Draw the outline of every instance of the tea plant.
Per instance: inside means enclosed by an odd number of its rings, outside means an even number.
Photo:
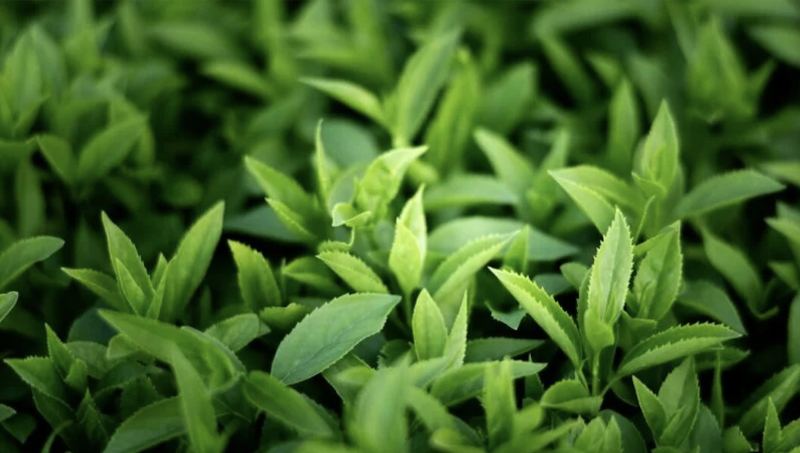
[[[800,453],[800,204],[800,99],[793,85],[800,69],[800,6],[786,0],[576,0],[549,2],[318,0],[291,3],[276,0],[169,2],[0,2],[0,451],[142,452],[471,452],[692,453]]]

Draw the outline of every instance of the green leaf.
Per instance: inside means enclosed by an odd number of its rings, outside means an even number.
[[[656,184],[665,190],[662,194],[664,198],[672,186],[679,171],[679,143],[676,129],[669,106],[666,101],[663,100],[644,143],[642,151],[638,174],[646,180]]]
[[[176,345],[193,366],[207,382],[211,388],[216,388],[229,382],[233,372],[233,365],[225,352],[210,341],[185,329],[179,328],[173,325],[131,315],[101,310],[100,315],[119,332],[123,334],[137,347],[156,358],[166,363],[171,363],[173,358],[169,349],[170,344]]]
[[[389,257],[388,265],[394,274],[404,294],[408,295],[418,286],[424,265],[427,249],[427,226],[422,201],[424,186],[421,186],[412,198],[408,200],[396,221],[395,228],[395,235]]]
[[[301,78],[300,81],[322,92],[343,103],[373,120],[381,126],[387,126],[387,122],[385,116],[382,105],[377,97],[371,92],[360,86],[344,80],[340,80],[316,78],[310,78]]]
[[[321,291],[325,293],[334,295],[343,293],[339,286],[333,281],[333,274],[327,266],[317,258],[309,256],[305,256],[297,259],[291,262],[282,269],[282,272],[285,276]]]
[[[232,240],[228,242],[238,270],[238,283],[243,300],[250,310],[257,312],[266,307],[283,305],[281,294],[269,263],[261,253],[244,244]]]
[[[481,108],[481,123],[490,129],[502,135],[506,135],[514,129],[524,117],[525,114],[536,94],[536,87],[538,72],[538,68],[529,62],[522,62],[509,67],[487,87]]]
[[[407,378],[408,372],[407,368],[387,368],[378,371],[362,390],[357,398],[354,406],[352,423],[348,424],[348,431],[357,445],[367,451],[380,451],[401,453],[407,450],[406,443],[408,430],[405,418],[406,395],[409,388]]]
[[[753,170],[742,170],[721,174],[708,179],[699,184],[683,197],[675,208],[676,218],[682,219],[700,215],[727,206],[744,202],[750,199],[783,190],[785,186],[762,174]]]
[[[370,266],[365,263],[359,258],[346,252],[332,251],[327,251],[316,256],[321,260],[329,267],[352,288],[357,292],[364,293],[370,293],[389,294],[388,288],[383,283],[380,277],[374,272]]]
[[[256,314],[239,314],[231,317],[217,323],[208,328],[205,332],[208,336],[215,338],[223,344],[233,352],[237,352],[254,340],[269,333],[270,329],[264,324]]]
[[[455,306],[462,295],[459,292],[470,279],[493,259],[504,246],[512,239],[512,235],[498,236],[500,235],[482,237],[465,245],[440,264],[428,281],[426,288],[433,292],[433,297],[439,304],[445,319],[445,325],[451,325],[455,315]]]
[[[250,156],[246,156],[244,160],[248,171],[269,198],[273,201],[277,201],[284,205],[304,219],[312,217],[317,208],[314,203],[314,198],[304,190],[300,184],[294,179]]]
[[[19,241],[6,248],[0,256],[0,290],[7,286],[7,285],[35,263],[46,259],[61,248],[65,244],[63,240],[54,237],[46,236],[40,236]]]
[[[448,340],[448,335],[442,314],[439,308],[427,291],[423,289],[417,299],[414,309],[412,321],[412,327],[414,342],[414,346],[417,357],[419,361],[440,357],[444,354],[446,345]]]
[[[614,219],[604,236],[596,255],[591,269],[588,292],[588,310],[599,316],[606,324],[613,326],[619,318],[624,307],[633,266],[633,247],[629,228],[622,213],[617,209]]]
[[[687,282],[684,291],[678,296],[678,303],[695,311],[707,315],[714,319],[727,325],[740,334],[746,334],[746,331],[735,305],[730,299],[724,291],[708,281],[701,280],[693,282]]]
[[[112,222],[110,218],[103,212],[101,216],[106,236],[110,260],[115,271],[123,295],[125,295],[135,312],[140,315],[144,315],[153,296],[154,292],[149,275],[136,247],[124,232]],[[138,300],[132,300],[126,295],[123,274],[131,281],[131,286],[137,289],[142,296]]]
[[[445,349],[445,355],[451,362],[451,367],[459,367],[463,365],[465,357],[467,344],[467,336],[469,313],[470,309],[467,294],[465,291],[462,301],[447,338]]]
[[[549,175],[553,178],[570,197],[601,233],[605,232],[611,224],[615,215],[615,208],[602,196],[597,192],[564,176],[560,176],[556,171],[548,171]]]
[[[398,81],[394,99],[395,103],[391,115],[392,130],[396,140],[400,140],[405,143],[410,143],[416,134],[430,110],[440,89],[444,86],[450,67],[450,61],[454,54],[460,38],[459,33],[450,33],[429,42],[408,59]]]
[[[581,104],[588,104],[594,96],[596,86],[580,61],[579,57],[572,51],[562,38],[556,35],[549,34],[541,36],[542,49],[551,66],[565,86],[572,98]]]
[[[429,251],[447,254],[455,252],[469,242],[484,236],[495,234],[508,234],[525,229],[526,225],[522,222],[507,218],[499,218],[477,216],[473,217],[461,217],[441,225],[432,232],[428,239]],[[528,247],[527,254],[530,261],[553,261],[572,255],[577,252],[577,248],[568,243],[528,226]]]
[[[437,211],[454,207],[470,207],[480,205],[512,205],[517,203],[519,198],[508,186],[491,176],[476,174],[464,174],[455,176],[442,183],[436,185],[427,191],[424,198],[424,203],[426,211]]]
[[[490,448],[494,448],[502,443],[512,436],[514,428],[513,423],[516,410],[516,400],[510,362],[505,360],[487,365],[485,373],[482,402],[486,416],[487,430]]]
[[[786,368],[765,382],[743,402],[743,407],[747,408],[739,420],[738,424],[745,435],[753,436],[762,431],[764,427],[768,406],[772,402],[779,413],[784,409],[792,398],[796,396],[800,382],[800,365],[793,365]]]
[[[761,314],[764,310],[764,289],[761,277],[754,266],[743,252],[707,231],[703,235],[704,248],[708,259],[711,264],[728,282],[745,301],[753,314]]]
[[[733,426],[726,429],[723,435],[723,453],[749,453],[755,451],[755,450],[742,432],[738,426]]]
[[[171,320],[181,314],[203,279],[208,268],[220,237],[225,207],[224,201],[216,204],[193,224],[184,235],[173,258],[170,263],[169,270],[166,276],[166,290],[163,303],[161,319]]]
[[[222,29],[212,26],[212,23],[205,23],[198,21],[178,20],[164,21],[151,25],[145,30],[147,37],[157,41],[171,51],[183,56],[199,59],[218,59],[229,60],[240,55],[239,48],[227,35],[222,33]]]
[[[634,375],[633,381],[637,399],[640,408],[651,431],[656,438],[660,438],[668,422],[668,416],[665,408],[661,400],[643,383]]]
[[[766,453],[776,451],[781,439],[781,426],[777,410],[771,399],[768,402],[768,406],[762,440],[762,450]]]
[[[87,184],[103,177],[124,161],[147,129],[147,120],[139,116],[111,125],[93,137],[81,150],[78,158],[77,171],[77,177],[80,182]]]
[[[428,432],[433,433],[440,429],[448,429],[455,430],[457,426],[454,417],[448,413],[447,409],[435,398],[424,391],[414,387],[407,388],[406,401],[409,407],[425,426]]]
[[[800,365],[800,293],[799,291],[792,301],[789,309],[788,320],[788,341],[787,343],[789,359],[789,363],[795,365]],[[2,320],[2,316],[0,316],[0,320]]]
[[[481,75],[479,66],[468,49],[461,47],[456,54],[456,66],[446,85],[445,91],[442,95],[435,113],[428,125],[424,138],[424,142],[430,149],[425,160],[440,174],[447,174],[456,169],[453,163],[463,161],[464,151],[468,148],[471,134],[479,112],[479,106],[482,96]]]
[[[748,29],[750,36],[756,40],[759,44],[772,53],[775,57],[795,67],[800,67],[800,39],[800,34],[795,27],[775,23],[769,24],[752,26]]]
[[[800,160],[775,160],[761,163],[760,167],[767,173],[780,180],[800,188],[800,164]]]
[[[219,453],[224,449],[225,441],[217,432],[217,423],[211,396],[203,380],[198,372],[175,345],[170,348],[171,362],[176,380],[181,402],[181,412],[186,426],[193,451],[200,453]]]
[[[619,175],[627,175],[632,168],[634,150],[641,134],[639,109],[633,87],[627,79],[623,79],[618,85],[614,93],[609,106],[608,119],[608,146],[607,150],[610,167]]]
[[[663,236],[655,246],[648,251],[638,268],[633,284],[633,292],[637,300],[639,309],[637,317],[642,318],[659,320],[668,313],[678,294],[681,284],[683,258],[681,251],[680,237],[678,232],[671,232]]]
[[[68,373],[75,359],[75,358],[58,337],[48,324],[45,324],[47,343],[48,353],[60,375],[64,378]]]
[[[303,437],[325,438],[334,436],[336,427],[331,423],[330,417],[325,414],[323,409],[304,395],[287,386],[279,380],[269,374],[258,371],[251,371],[245,380],[244,385],[244,394],[251,403],[270,417],[295,430]]]
[[[62,402],[67,400],[67,390],[63,383],[53,360],[49,358],[33,357],[25,359],[5,359],[4,361],[22,380],[35,389],[50,397]]]
[[[387,210],[387,206],[397,195],[400,189],[403,178],[409,166],[428,150],[426,146],[411,148],[400,148],[383,153],[370,164],[356,190],[355,197],[355,205],[362,210],[372,212],[375,219],[383,218]]]
[[[50,134],[44,134],[36,137],[39,148],[50,166],[57,175],[68,185],[73,185],[77,177],[77,160],[70,144],[65,140],[57,136]]]
[[[205,64],[201,70],[202,74],[228,86],[256,96],[262,98],[269,98],[274,96],[275,87],[271,86],[267,78],[260,74],[253,68],[245,63],[230,61],[219,60]]]
[[[0,294],[0,324],[14,307],[18,299],[18,292],[8,292],[10,293]]]
[[[550,171],[549,174],[564,187],[571,196],[573,194],[567,187],[581,186],[596,193],[611,204],[616,205],[635,211],[639,211],[645,202],[642,196],[627,183],[607,171],[597,167],[586,165],[580,165],[572,167]],[[573,197],[580,207],[580,199]]]
[[[582,384],[576,380],[566,379],[555,383],[548,388],[543,395],[540,402],[543,407],[583,415],[592,416],[598,413],[603,400],[603,396],[591,396],[588,389]]]
[[[544,342],[540,340],[535,340],[512,338],[489,337],[471,340],[467,342],[465,362],[486,362],[500,360],[506,357],[515,357],[526,353],[540,346]]]
[[[581,339],[578,329],[570,315],[548,294],[535,283],[524,276],[502,270],[490,269],[503,285],[568,357],[576,367],[581,363]]]
[[[636,344],[624,357],[617,371],[617,376],[625,376],[647,368],[700,352],[725,341],[741,336],[723,325],[707,323],[684,325],[677,326],[655,334]]]
[[[272,374],[285,383],[290,385],[307,379],[322,372],[354,348],[358,343],[382,329],[388,315],[401,299],[397,296],[377,294],[356,294],[342,296],[327,303],[313,312],[301,321],[283,340],[278,347],[272,365]]]
[[[488,159],[499,179],[516,193],[524,193],[531,185],[535,177],[535,172],[531,163],[526,159],[507,141],[502,137],[487,129],[479,128],[474,132],[474,139]]]
[[[144,451],[167,441],[186,434],[187,430],[182,414],[181,397],[174,397],[155,402],[140,410],[127,419],[119,426],[111,437],[103,453],[135,453]]]
[[[61,270],[71,278],[79,282],[113,308],[119,311],[126,312],[130,312],[131,308],[121,296],[118,285],[114,278],[100,272],[88,269],[76,269],[63,268]]]
[[[658,397],[666,412],[668,422],[658,440],[659,445],[672,446],[680,446],[691,432],[697,418],[700,407],[699,385],[693,361],[691,357],[685,360],[669,374],[662,384],[659,390]]]
[[[486,372],[486,368],[494,364],[490,362],[483,362],[479,363],[469,363],[441,374],[437,376],[430,390],[431,395],[437,398],[446,406],[452,406],[475,397],[479,395],[483,389]],[[510,361],[512,378],[516,379],[536,374],[544,368],[545,364],[521,361]]]

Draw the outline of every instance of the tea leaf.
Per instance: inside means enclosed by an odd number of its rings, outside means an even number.
[[[212,403],[211,395],[197,371],[176,346],[171,346],[171,364],[176,378],[181,404],[181,411],[189,436],[193,450],[199,453],[217,453],[222,451],[225,445],[225,440],[218,435],[216,417]]]
[[[116,430],[109,440],[104,451],[106,453],[134,453],[143,451],[174,438],[184,435],[187,432],[181,412],[181,397],[173,397],[153,403],[143,408],[124,421]]]
[[[408,430],[405,418],[405,396],[408,390],[406,378],[408,371],[404,368],[387,368],[378,371],[369,381],[355,401],[353,423],[348,425],[348,431],[358,445],[367,451],[406,452],[406,439]]]
[[[722,207],[740,203],[750,199],[783,190],[784,186],[770,178],[752,170],[743,170],[719,175],[704,181],[683,197],[675,209],[677,218],[686,218],[706,213]]]
[[[613,326],[619,318],[624,307],[631,275],[633,262],[633,256],[630,230],[624,217],[620,211],[616,210],[614,219],[606,233],[596,255],[591,270],[588,292],[588,311],[594,313],[607,324]]]
[[[590,396],[588,389],[582,384],[575,380],[562,380],[552,385],[547,389],[542,397],[541,402],[543,407],[584,415],[595,415],[599,410],[603,400],[602,396]]]
[[[129,302],[136,313],[142,315],[146,312],[147,306],[154,293],[150,278],[138,251],[133,243],[121,229],[115,225],[103,211],[101,215],[106,237],[111,262],[124,295],[123,273],[127,273],[130,278],[133,287],[137,288],[141,295],[138,306],[128,297]]]
[[[352,288],[358,292],[388,294],[388,289],[383,283],[379,276],[365,263],[360,259],[346,252],[331,251],[322,253],[316,256],[327,265]]]
[[[6,248],[0,255],[0,289],[5,287],[35,263],[45,260],[57,251],[63,246],[64,241],[55,237],[43,236],[20,240]]]
[[[629,173],[632,167],[634,150],[641,133],[640,128],[640,116],[639,109],[633,88],[628,80],[624,79],[617,86],[609,106],[608,145],[608,152],[609,165],[619,175],[624,175]]]
[[[77,170],[77,180],[85,184],[91,183],[103,177],[113,169],[122,163],[145,132],[147,128],[147,123],[145,119],[140,117],[132,117],[132,118],[109,126],[104,130],[93,137],[81,150],[78,157]]]
[[[605,198],[595,191],[583,185],[578,184],[567,178],[560,175],[554,171],[548,172],[553,178],[570,197],[601,233],[606,231],[611,224],[614,218],[615,209]]]
[[[234,241],[227,241],[232,253],[238,270],[238,283],[243,300],[250,310],[257,311],[269,306],[282,306],[281,294],[271,268],[268,262],[261,253],[241,243]]]
[[[707,281],[702,280],[694,282],[687,282],[684,291],[678,296],[678,303],[684,306],[689,307],[695,311],[705,314],[727,325],[739,333],[746,334],[745,328],[735,306],[724,291]]]
[[[730,284],[745,301],[753,313],[762,313],[764,306],[763,296],[764,291],[761,279],[754,267],[743,253],[735,247],[726,243],[719,238],[706,231],[703,235],[705,252],[709,261],[716,270],[721,273]]]
[[[489,262],[494,259],[497,254],[511,239],[511,235],[501,236],[495,235],[475,240],[465,245],[440,264],[428,281],[426,288],[433,292],[433,298],[439,303],[444,315],[446,325],[450,325],[455,314],[451,304],[447,304],[449,300],[459,298],[459,289]]]
[[[270,329],[254,314],[240,314],[226,319],[217,323],[206,329],[205,334],[219,341],[233,352],[237,352],[254,340],[269,333]]]
[[[427,250],[427,226],[424,214],[422,201],[424,186],[422,186],[406,204],[396,222],[395,231],[395,236],[389,256],[389,267],[395,275],[400,286],[404,293],[408,295],[416,288],[420,281]]]
[[[672,186],[679,169],[679,144],[676,127],[668,104],[664,100],[659,108],[658,112],[645,141],[642,153],[639,174],[646,180],[656,184],[664,189],[663,196],[667,193]]]
[[[0,323],[9,314],[14,307],[18,299],[18,292],[8,292],[10,293],[0,294]]]
[[[433,383],[430,393],[446,406],[452,406],[479,395],[484,385],[484,380],[487,367],[492,366],[492,363],[484,362],[482,363],[469,363],[439,375]],[[534,375],[544,368],[544,364],[520,361],[510,361],[512,379],[517,379],[522,377]]]
[[[113,308],[119,311],[126,312],[131,312],[131,307],[122,298],[117,283],[114,278],[100,272],[88,269],[76,269],[62,268],[62,271],[71,278],[79,282]]]
[[[618,376],[625,376],[647,368],[696,353],[727,340],[736,338],[740,335],[726,327],[718,324],[705,323],[699,324],[677,326],[655,334],[636,344],[624,357],[617,371]]]
[[[534,168],[527,159],[523,158],[517,150],[507,141],[502,137],[486,129],[478,128],[474,134],[474,139],[487,157],[499,179],[515,192],[522,193],[532,184],[535,176]]]
[[[393,135],[405,143],[410,143],[426,117],[434,102],[436,95],[444,84],[449,71],[450,61],[455,52],[460,37],[458,33],[451,33],[431,41],[422,47],[413,55],[408,60],[401,74],[397,85],[394,109],[390,112]]]
[[[323,371],[353,349],[359,342],[381,330],[389,313],[400,300],[398,296],[375,294],[357,294],[341,296],[327,303],[304,318],[283,340],[278,347],[272,366],[272,374],[285,383],[290,385],[307,379]]]
[[[668,313],[677,296],[681,284],[682,268],[683,263],[678,232],[671,232],[664,236],[653,248],[649,250],[639,266],[634,280],[633,291],[638,300],[639,310],[638,317],[659,320]]]
[[[788,344],[789,363],[795,365],[800,365],[800,293],[794,297],[791,303],[788,316]],[[0,320],[3,318],[0,315]]]
[[[50,358],[34,357],[30,357],[25,359],[5,359],[4,362],[26,383],[44,394],[61,402],[67,401],[67,390],[63,383],[56,367],[55,362]]]
[[[456,175],[445,182],[433,187],[425,193],[424,202],[426,211],[436,211],[453,207],[468,207],[485,204],[490,205],[512,205],[518,202],[518,197],[514,192],[494,177],[475,174]]]
[[[444,354],[448,336],[443,317],[440,310],[427,291],[423,289],[416,301],[413,314],[412,324],[415,352],[419,361],[440,357]]]
[[[506,288],[547,334],[577,367],[581,362],[581,341],[579,332],[573,320],[554,299],[537,285],[526,277],[502,270],[490,269]]]
[[[37,135],[37,143],[39,148],[50,166],[61,179],[68,185],[72,185],[76,181],[77,175],[77,167],[78,163],[71,146],[67,141],[57,136],[51,134]]]
[[[763,430],[768,407],[771,402],[779,413],[786,407],[788,403],[798,392],[798,383],[800,383],[800,366],[793,365],[786,368],[765,382],[751,395],[743,403],[743,407],[747,408],[739,420],[738,424],[745,435],[752,436]]]
[[[499,445],[512,435],[514,427],[513,423],[516,410],[516,404],[510,362],[504,360],[497,363],[493,363],[486,367],[484,382],[482,402],[486,416],[487,429],[490,446]]]
[[[490,337],[492,338],[483,338],[467,341],[466,350],[465,362],[484,362],[500,360],[506,357],[513,357],[521,355],[530,351],[540,346],[544,342],[539,340],[534,340],[511,338]]]
[[[357,111],[365,115],[377,123],[383,126],[388,126],[382,105],[377,97],[365,88],[347,81],[341,80],[314,78],[301,78],[302,82],[322,92],[347,105]]]
[[[170,269],[166,277],[166,290],[163,303],[161,319],[174,319],[185,308],[193,294],[199,286],[209,266],[221,234],[222,224],[225,208],[225,204],[221,202],[215,205],[199,218],[188,230],[184,235],[173,258],[170,263]]]
[[[245,380],[244,387],[244,393],[247,399],[260,410],[264,411],[268,416],[295,430],[303,436],[325,438],[334,436],[334,428],[328,418],[324,416],[320,408],[304,395],[287,386],[279,380],[269,374],[258,371],[251,371]]]

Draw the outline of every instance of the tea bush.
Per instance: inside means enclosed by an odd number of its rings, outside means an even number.
[[[0,451],[361,453],[688,452],[800,452],[800,156],[800,5],[790,0],[588,0],[521,2],[393,0],[28,2],[0,2],[0,354]]]

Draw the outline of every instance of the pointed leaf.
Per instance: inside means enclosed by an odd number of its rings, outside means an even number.
[[[553,298],[537,285],[526,277],[502,270],[490,269],[505,287],[548,335],[577,367],[581,362],[581,338],[576,325],[570,316]]]
[[[588,293],[588,310],[594,313],[607,324],[613,326],[619,318],[624,307],[631,275],[633,262],[633,247],[629,228],[622,213],[617,209],[614,219],[606,233],[595,257],[591,270]]]
[[[417,357],[419,361],[440,357],[444,354],[448,336],[443,317],[439,308],[427,291],[423,289],[416,301],[413,314],[412,323],[412,327],[414,342],[414,346]]]
[[[282,305],[281,294],[271,268],[268,262],[261,253],[241,243],[234,241],[227,241],[232,253],[238,269],[238,283],[243,300],[250,310],[257,312],[266,307]]]
[[[352,288],[357,292],[362,293],[371,293],[388,294],[388,289],[384,284],[381,279],[372,269],[372,268],[359,258],[346,252],[334,251],[327,251],[316,256],[321,260],[329,267]]]
[[[675,212],[678,219],[688,218],[709,212],[719,208],[743,202],[750,199],[783,190],[784,186],[776,181],[758,172],[751,170],[743,170],[715,176],[702,182],[682,198],[676,208]]]
[[[317,78],[302,78],[300,81],[328,95],[370,118],[382,126],[386,126],[386,119],[379,99],[371,92],[360,86],[344,80],[327,79]]]
[[[90,183],[101,178],[123,162],[147,129],[147,120],[139,116],[134,116],[129,119],[113,124],[94,136],[90,140],[81,150],[78,158],[77,171],[78,180],[84,183]]]
[[[668,313],[677,296],[681,284],[682,268],[682,258],[679,233],[671,232],[661,239],[653,248],[649,250],[639,266],[634,280],[633,291],[637,299],[639,308],[638,317],[659,320]]]
[[[356,294],[342,296],[332,300],[313,312],[301,321],[283,340],[278,347],[272,366],[272,374],[285,383],[290,385],[307,379],[323,371],[353,349],[359,342],[381,330],[390,312],[400,300],[398,296],[375,294]]]
[[[640,370],[700,352],[710,347],[731,339],[741,336],[727,327],[717,324],[706,323],[698,324],[677,326],[655,334],[635,345],[624,357],[617,371],[619,377],[632,374]]]
[[[0,255],[0,291],[7,285],[35,263],[46,259],[61,248],[65,244],[63,240],[54,237],[44,236],[40,236],[19,241],[6,248]]]

